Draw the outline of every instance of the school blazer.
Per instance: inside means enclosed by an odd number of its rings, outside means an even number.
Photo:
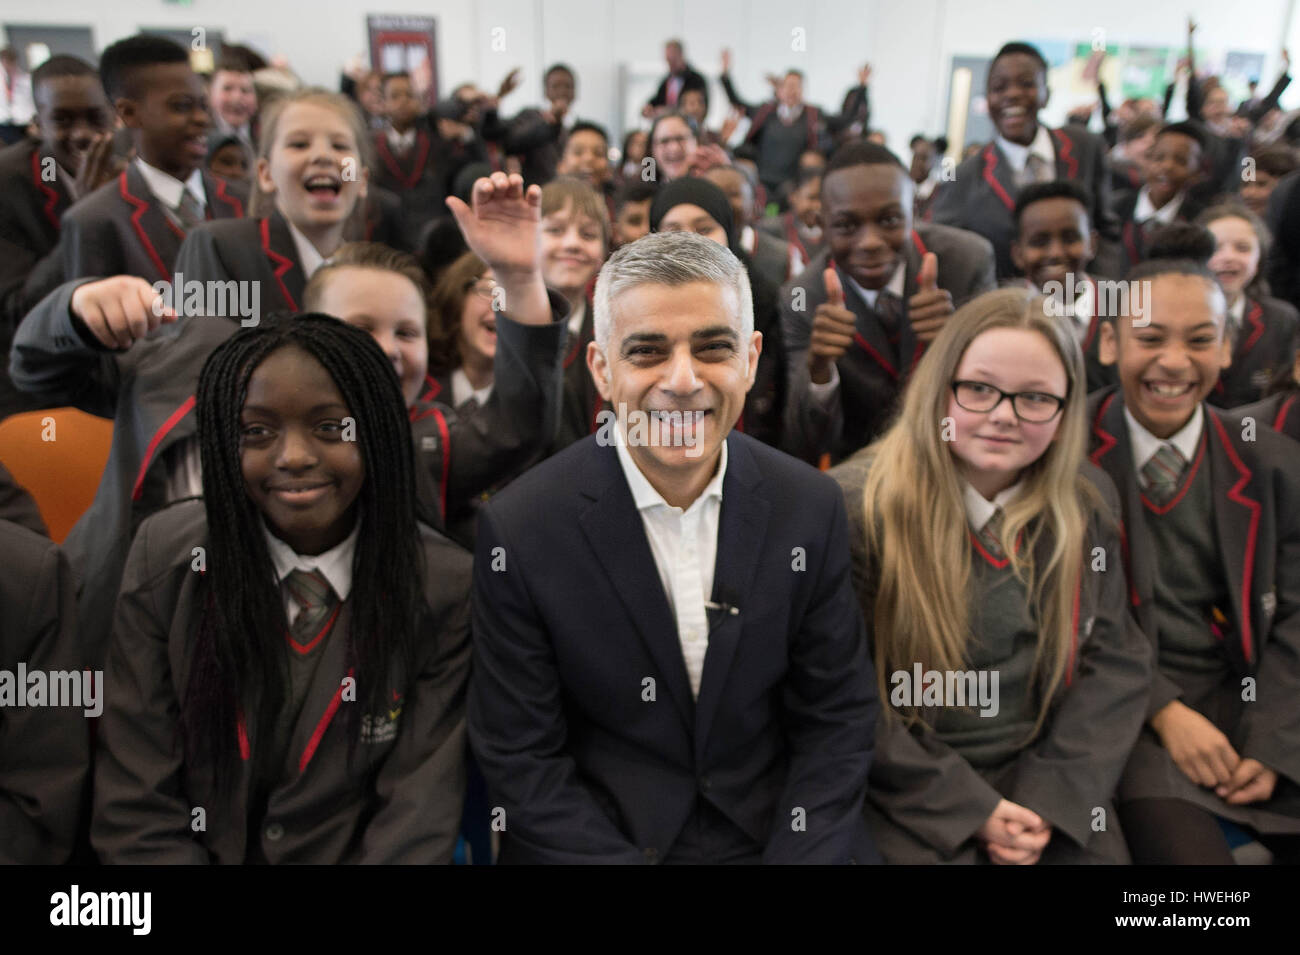
[[[1133,266],[1146,259],[1148,253],[1146,240],[1141,229],[1134,221],[1134,215],[1140,190],[1131,190],[1116,195],[1114,201],[1114,212],[1120,223],[1121,248],[1126,269]],[[1186,194],[1174,218],[1174,222],[1193,222],[1205,207],[1190,194]]]
[[[1264,296],[1246,299],[1241,328],[1234,344],[1230,367],[1222,370],[1218,382],[1206,401],[1220,407],[1231,408],[1260,400],[1279,367],[1293,368],[1297,342],[1296,338],[1300,317],[1293,306],[1278,299]]]
[[[935,191],[932,222],[976,231],[991,242],[996,253],[998,279],[1004,279],[1018,274],[1010,257],[1010,245],[1015,236],[1014,206],[1018,191],[1010,163],[994,140],[957,166],[954,180],[940,182]],[[1056,178],[1078,181],[1090,198],[1089,214],[1094,227],[1105,240],[1118,238],[1118,227],[1111,211],[1109,172],[1106,165],[1104,140],[1075,127],[1049,130],[1056,158]]]
[[[587,438],[518,478],[480,511],[474,580],[475,675],[469,701],[470,740],[495,804],[506,810],[501,862],[664,862],[700,798],[763,847],[767,862],[864,862],[876,859],[860,815],[878,704],[861,619],[850,583],[843,503],[830,479],[747,436],[729,434],[712,601],[736,610],[715,612],[698,702],[692,698],[676,625],[615,448]],[[797,807],[805,809],[806,831],[792,831]]]
[[[187,281],[255,281],[259,283],[261,315],[268,316],[277,313],[295,313],[300,311],[307,278],[303,269],[286,219],[276,208],[269,215],[260,219],[249,218],[200,224],[187,235],[176,258],[176,269]]]
[[[422,228],[429,220],[445,213],[444,201],[450,185],[447,144],[426,124],[417,122],[415,140],[410,152],[403,156],[396,153],[389,143],[386,130],[375,131],[374,138],[375,163],[374,175],[377,185],[398,197],[401,203],[399,230],[405,248],[414,249],[418,244]]]
[[[919,223],[905,247],[904,317],[901,323],[897,364],[888,358],[890,347],[882,324],[841,273],[846,305],[856,316],[855,343],[836,363],[840,378],[839,394],[827,412],[811,398],[807,355],[815,309],[826,301],[823,273],[831,257],[827,251],[813,261],[803,273],[784,285],[780,293],[783,334],[788,373],[784,450],[813,464],[827,451],[836,462],[865,446],[887,426],[899,394],[924,350],[906,319],[906,300],[917,291],[917,278],[924,253],[933,251],[938,259],[938,286],[950,292],[955,307],[994,287],[994,253],[987,240],[973,233],[951,227]],[[795,292],[802,288],[805,308],[796,311]]]
[[[44,537],[49,537],[48,530],[35,502],[26,490],[16,482],[12,475],[4,465],[0,463],[0,520],[20,525]]]
[[[496,316],[497,346],[494,361],[494,385],[487,403],[465,414],[454,407],[449,374],[442,379],[427,376],[425,390],[409,411],[417,464],[417,493],[426,509],[441,518],[452,537],[472,548],[474,520],[478,507],[503,485],[541,459],[556,439],[564,393],[563,362],[566,353],[567,303],[558,293],[548,291],[554,319],[549,325],[531,326],[516,322],[501,312]]]
[[[347,715],[341,706],[344,679],[353,673],[348,660],[349,605],[344,602],[294,728],[287,764],[271,788],[260,836],[260,850],[272,863],[449,863],[457,838],[464,791],[464,696],[469,664],[468,602],[471,558],[461,548],[425,526],[420,528],[426,608],[420,619],[414,672],[390,674],[394,711],[368,715],[379,725],[378,740],[350,740]],[[92,843],[104,863],[243,863],[253,852],[248,840],[252,759],[245,757],[228,803],[219,796],[210,765],[189,759],[177,743],[178,713],[184,699],[201,608],[200,574],[192,570],[192,549],[208,540],[205,510],[201,501],[189,500],[165,509],[141,525],[123,582],[106,676],[107,702],[98,745]],[[259,727],[251,720],[239,738],[242,752],[258,745]],[[196,805],[207,808],[207,832],[193,832],[191,811]],[[356,745],[353,763],[348,762],[349,744]]]
[[[123,274],[140,276],[151,282],[163,280],[171,283],[178,254],[186,233],[171,221],[161,204],[149,189],[137,166],[132,163],[117,177],[75,203],[63,217],[63,277],[68,280],[86,277],[106,277]],[[241,218],[246,212],[248,195],[244,186],[202,172],[209,219]]]
[[[594,307],[590,295],[587,299],[585,315],[577,335],[569,335],[562,360],[563,372],[563,392],[560,424],[553,450],[558,451],[597,431],[598,413],[605,406],[587,366],[588,345],[594,340]]]
[[[1215,506],[1214,525],[1230,598],[1230,621],[1225,628],[1224,651],[1237,675],[1256,679],[1257,701],[1245,709],[1239,753],[1255,758],[1294,781],[1300,781],[1300,709],[1295,702],[1300,680],[1300,481],[1295,470],[1295,445],[1269,428],[1254,427],[1247,441],[1241,414],[1204,405],[1205,446],[1191,466],[1209,468]],[[1129,605],[1143,632],[1156,642],[1154,587],[1157,562],[1171,557],[1156,553],[1145,520],[1145,507],[1133,463],[1121,392],[1109,388],[1089,397],[1090,458],[1116,482],[1123,508]],[[1147,711],[1148,718],[1181,694],[1177,684],[1156,669]]]
[[[70,311],[71,296],[82,280],[62,284],[30,313],[18,330],[9,368],[16,384],[54,406],[71,405],[89,413],[115,419],[108,461],[93,502],[65,539],[64,548],[81,584],[78,605],[83,641],[90,659],[99,667],[107,642],[113,605],[132,535],[141,520],[164,504],[167,453],[180,441],[196,436],[194,394],[202,364],[211,352],[241,327],[236,320],[196,317],[165,325],[124,351],[105,349]]]
[[[770,232],[754,226],[755,240],[754,250],[751,255],[754,270],[769,280],[774,286],[778,288],[790,278],[790,255],[788,243],[783,237],[777,237]]]
[[[789,247],[798,249],[804,262],[808,263],[824,252],[827,247],[825,241],[811,246],[803,242],[799,235],[792,210],[777,216],[764,218],[754,225],[758,235],[777,240],[785,247],[785,269],[789,273]],[[758,246],[756,241],[756,251]]]
[[[88,706],[0,707],[0,864],[59,864],[65,862],[73,851],[89,758]],[[82,683],[81,669],[90,663],[78,638],[75,605],[75,582],[65,556],[47,537],[7,520],[0,520],[0,552],[5,555],[5,571],[0,576],[0,611],[5,623],[0,629],[0,669],[16,675],[19,663],[25,664],[28,673],[58,671],[75,673],[78,683]]]
[[[0,328],[4,329],[4,343],[6,347],[14,329],[28,309],[61,280],[61,258],[55,252],[61,234],[60,219],[73,202],[62,174],[47,182],[44,175],[45,161],[53,158],[37,140],[25,139],[18,143],[0,150]]]
[[[1300,396],[1300,391],[1292,389],[1286,391],[1275,393],[1257,402],[1237,407],[1234,412],[1244,423],[1248,417],[1254,420],[1258,426],[1265,426],[1296,441],[1300,441],[1300,407],[1296,401]]]
[[[1050,822],[1056,832],[1042,858],[1046,863],[1128,862],[1113,803],[1114,792],[1145,717],[1152,667],[1150,647],[1124,606],[1125,585],[1116,490],[1104,473],[1086,462],[1080,472],[1081,495],[1088,516],[1083,551],[1083,571],[1076,591],[1075,630],[1066,675],[1040,736],[1007,765],[983,774],[925,725],[908,727],[899,719],[879,720],[868,797],[868,816],[874,823],[887,861],[909,863],[974,862],[980,859],[974,837],[1002,797],[1028,807]],[[830,471],[842,488],[850,517],[854,583],[865,613],[870,613],[878,586],[877,570],[868,548],[863,496],[874,453],[866,449]],[[1095,807],[1106,808],[1107,830],[1095,833],[1092,828]],[[1052,544],[1042,541],[1035,559],[1046,562]]]

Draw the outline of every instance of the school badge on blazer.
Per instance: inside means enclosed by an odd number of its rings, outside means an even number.
[[[428,434],[421,436],[420,449],[423,452],[437,452],[439,444],[437,435]]]
[[[378,714],[366,714],[362,715],[360,739],[361,743],[381,743],[390,742],[396,738],[404,698],[394,692],[394,700],[392,708]]]

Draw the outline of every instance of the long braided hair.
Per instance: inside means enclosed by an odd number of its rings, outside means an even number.
[[[277,349],[294,346],[311,355],[333,378],[354,420],[365,476],[357,498],[358,539],[356,544],[347,659],[356,679],[356,704],[347,707],[353,744],[357,740],[361,714],[384,711],[394,666],[409,674],[422,605],[422,558],[416,521],[412,441],[406,407],[390,361],[366,332],[319,313],[264,321],[259,327],[239,332],[210,355],[201,372],[196,398],[203,486],[209,536],[207,569],[199,589],[201,616],[180,718],[188,755],[211,762],[216,786],[229,793],[240,752],[241,719],[252,715],[264,738],[281,715],[288,693],[287,619],[263,529],[263,518],[247,492],[241,469],[241,414],[252,372]],[[277,772],[266,747],[250,740],[257,772]]]

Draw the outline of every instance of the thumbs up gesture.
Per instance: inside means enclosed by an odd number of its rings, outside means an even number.
[[[828,266],[822,275],[827,293],[827,301],[817,307],[812,324],[808,360],[811,380],[815,383],[824,384],[830,381],[833,363],[852,346],[855,329],[855,316],[845,305],[844,294],[838,276],[833,267]]]
[[[919,341],[928,343],[936,337],[954,310],[952,298],[949,292],[938,287],[938,260],[934,253],[928,252],[923,256],[921,267],[917,277],[918,291],[908,300],[908,318]]]

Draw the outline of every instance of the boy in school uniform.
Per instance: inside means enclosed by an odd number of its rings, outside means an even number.
[[[1014,41],[1003,46],[990,65],[988,80],[988,111],[996,130],[994,139],[959,165],[952,180],[939,184],[933,208],[932,222],[968,229],[986,237],[995,248],[999,280],[1015,276],[1009,248],[1015,232],[1014,213],[1016,195],[1030,183],[1060,179],[1079,181],[1089,198],[1089,217],[1104,240],[1118,238],[1110,206],[1110,185],[1103,140],[1076,127],[1051,129],[1039,122],[1037,113],[1048,104],[1047,63],[1038,50],[1029,44]]]
[[[233,135],[238,139],[250,160],[255,153],[259,132],[258,111],[259,107],[253,72],[254,64],[247,54],[252,52],[234,45],[225,45],[214,69],[210,85],[210,99],[215,133],[219,135]]]
[[[119,41],[103,52],[100,71],[105,91],[125,126],[132,131],[136,157],[119,176],[76,203],[63,218],[63,272],[65,280],[91,276],[134,275],[153,281],[172,281],[174,260],[188,229],[212,218],[238,218],[244,215],[248,196],[240,186],[212,176],[202,168],[206,158],[206,136],[211,123],[201,81],[190,67],[187,51],[166,38],[139,35]]]
[[[614,212],[612,218],[612,245],[616,249],[649,233],[649,222],[650,208],[657,190],[657,182],[634,178],[625,181],[618,186],[613,197]]]
[[[912,222],[913,184],[901,162],[884,147],[864,142],[841,146],[828,164],[823,192],[828,249],[781,289],[780,304],[789,379],[785,420],[785,451],[816,464],[826,453],[834,463],[869,443],[889,423],[897,398],[928,342],[933,339],[957,305],[994,287],[994,253],[988,242],[975,234],[951,227]]]
[[[1101,358],[1117,365],[1119,384],[1089,397],[1090,459],[1109,474],[1121,493],[1131,609],[1155,649],[1157,664],[1145,725],[1119,784],[1120,815],[1136,863],[1232,863],[1217,819],[1227,819],[1252,830],[1265,842],[1300,832],[1300,522],[1300,484],[1294,468],[1294,444],[1265,427],[1250,427],[1239,416],[1204,403],[1230,356],[1223,294],[1209,269],[1190,258],[1148,260],[1128,276],[1150,288],[1142,314],[1124,314],[1101,328]]]
[[[1025,276],[1026,285],[1042,293],[1058,306],[1058,316],[1071,327],[1084,352],[1088,392],[1114,384],[1114,368],[1101,364],[1098,356],[1099,332],[1104,304],[1096,278],[1088,273],[1087,266],[1094,257],[1099,238],[1088,216],[1088,198],[1076,182],[1059,180],[1027,186],[1019,195],[1016,206],[1017,234],[1011,245],[1013,263]]]
[[[704,177],[722,190],[729,200],[737,233],[737,245],[752,260],[753,268],[777,288],[792,277],[789,243],[767,232],[755,228],[753,222],[755,205],[753,186],[745,172],[735,166],[716,166],[705,172]]]
[[[5,572],[0,575],[0,611],[6,624],[0,629],[0,671],[15,681],[21,665],[29,679],[0,689],[0,865],[64,864],[73,852],[89,763],[89,734],[86,715],[96,708],[90,699],[62,700],[63,705],[26,706],[30,677],[41,672],[53,683],[58,674],[72,674],[79,697],[87,682],[81,670],[90,662],[76,627],[76,582],[65,555],[46,535],[0,518],[0,552],[5,553]]]
[[[93,66],[71,56],[54,56],[39,67],[32,76],[41,139],[25,139],[0,151],[0,343],[6,363],[13,332],[27,311],[61,280],[61,256],[56,250],[61,233],[61,217],[78,197],[92,191],[113,174],[111,123],[113,115]],[[7,370],[0,370],[0,418],[36,407],[9,382]]]
[[[1146,257],[1152,235],[1157,229],[1178,222],[1193,222],[1203,207],[1191,194],[1191,188],[1198,178],[1201,162],[1203,135],[1194,124],[1185,122],[1165,125],[1157,134],[1146,161],[1146,183],[1138,189],[1127,191],[1115,197],[1114,210],[1121,224],[1122,249],[1128,265],[1135,265]]]
[[[423,226],[442,213],[448,186],[447,172],[441,161],[445,146],[437,134],[422,117],[421,105],[414,91],[410,76],[404,73],[391,73],[384,76],[382,86],[387,120],[386,128],[375,133],[374,146],[375,152],[374,181],[381,187],[397,195],[402,203],[401,232],[403,248],[416,248]]]
[[[785,243],[789,256],[789,275],[797,275],[825,250],[825,235],[821,220],[821,192],[824,167],[806,167],[800,169],[791,183],[787,197],[790,208],[781,215],[766,218],[758,223],[757,228],[773,238]]]

